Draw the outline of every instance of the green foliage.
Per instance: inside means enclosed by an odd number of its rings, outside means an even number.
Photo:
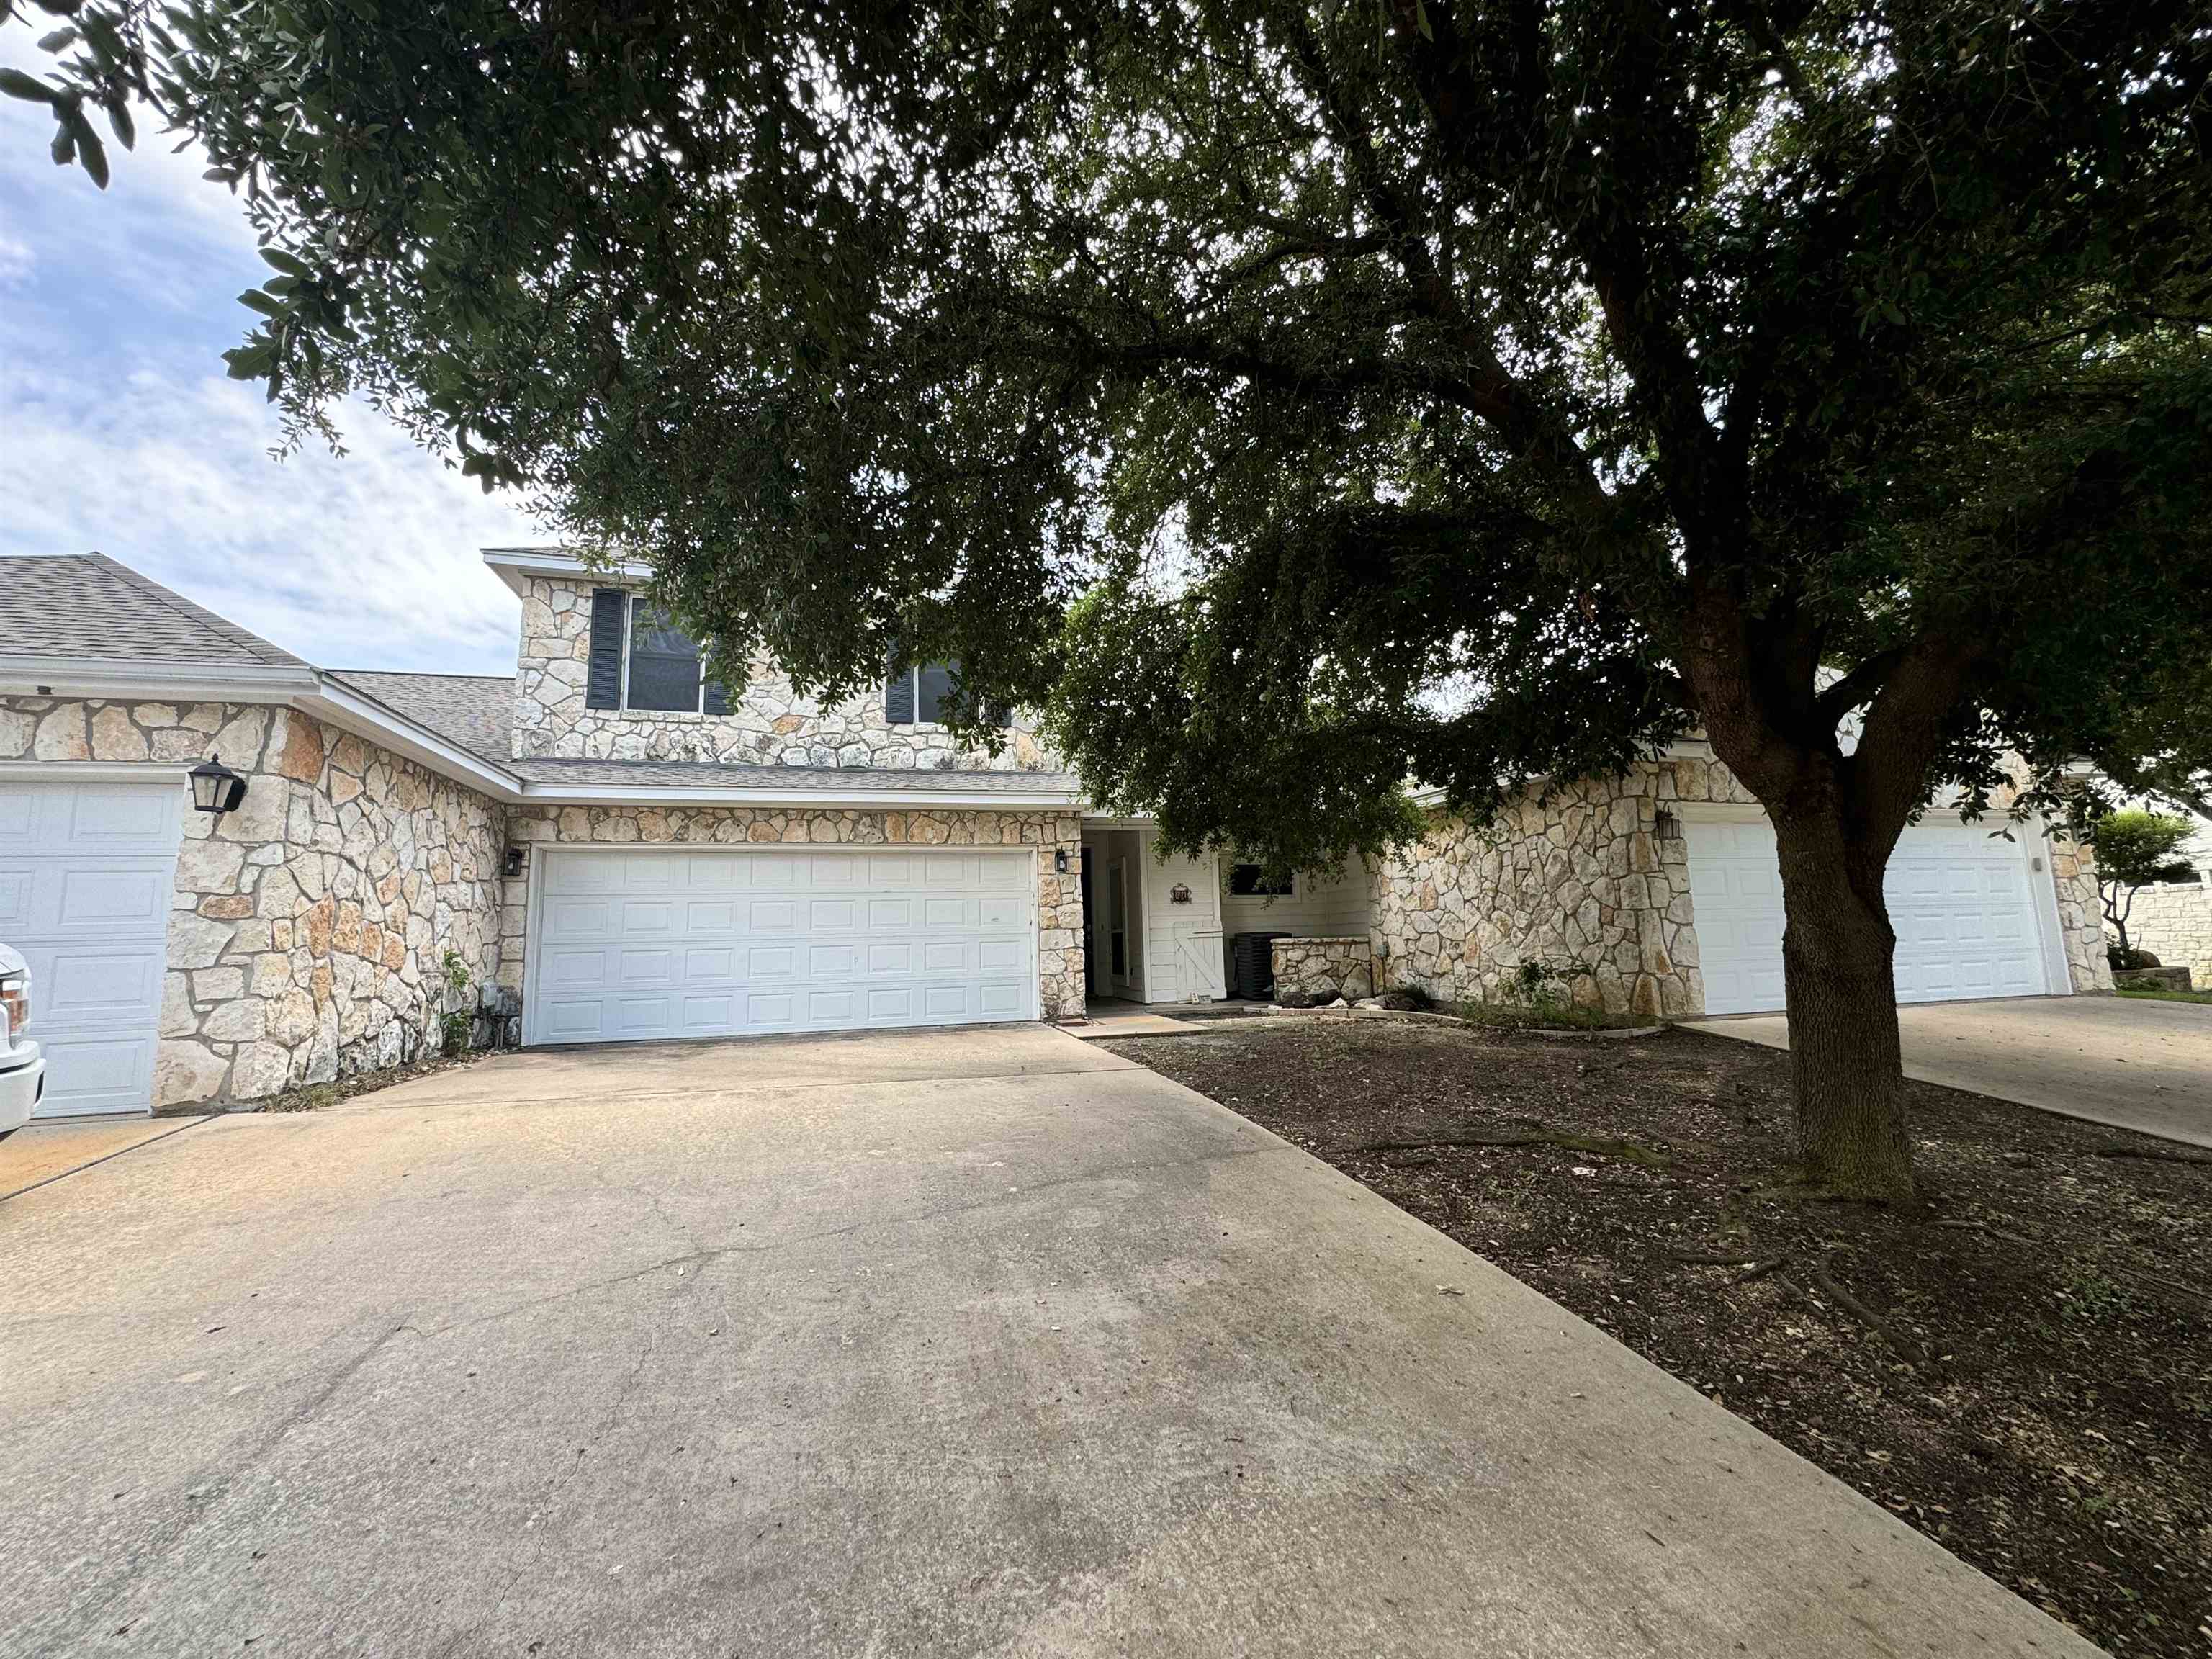
[[[83,114],[119,88],[148,94],[244,196],[272,264],[230,371],[265,382],[300,436],[359,392],[481,480],[532,491],[571,538],[647,560],[674,613],[732,659],[766,647],[805,689],[836,698],[870,684],[890,652],[963,663],[962,720],[1008,702],[1040,707],[1097,800],[1158,812],[1170,845],[1236,844],[1273,868],[1413,834],[1408,777],[1480,817],[1528,785],[1613,774],[1693,726],[1774,816],[1778,836],[1849,890],[1791,904],[1793,932],[1881,942],[1881,869],[1901,829],[1939,784],[1990,805],[2014,750],[2032,769],[2011,810],[2059,807],[2083,757],[2124,787],[2185,797],[2212,778],[2212,174],[2202,112],[2212,47],[2199,0],[1837,0],[1822,5],[1338,0],[771,0],[743,8],[517,8],[489,0],[83,0],[52,75],[9,89],[54,106],[58,155],[94,167]]]
[[[2094,754],[2116,778],[2203,776],[2206,727],[2160,712],[2212,705],[2203,455],[2212,418],[2207,162],[2190,118],[2211,50],[2191,7],[1937,0],[1800,8],[1275,4],[1256,0],[760,5],[726,14],[519,10],[486,0],[251,0],[151,7],[86,0],[53,40],[56,70],[5,88],[54,106],[58,143],[91,168],[82,111],[149,96],[246,195],[273,268],[230,371],[265,382],[302,434],[359,391],[482,480],[533,489],[578,539],[648,557],[678,614],[732,654],[767,645],[809,686],[837,696],[866,684],[892,646],[966,664],[963,702],[1043,705],[1100,799],[1157,810],[1183,846],[1237,836],[1267,861],[1303,862],[1412,832],[1399,785],[1416,775],[1480,816],[1532,780],[1604,775],[1698,720],[1763,799],[1830,776],[1883,854],[1910,805],[1945,780],[1986,797],[2008,744],[2039,769],[2021,809],[2057,801],[2063,763]],[[1840,755],[1835,723],[1865,708],[1859,756]]]
[[[2189,880],[2197,873],[2191,863],[2174,856],[2191,837],[2195,825],[2187,817],[2140,809],[2111,811],[2095,821],[2094,840],[2100,896],[2106,918],[2118,933],[2118,943],[2110,954],[2115,969],[2154,965],[2130,945],[2127,928],[2136,890],[2154,883]]]
[[[462,997],[464,1006],[447,1010],[441,1017],[441,1052],[449,1058],[467,1053],[472,1039],[475,1018],[474,1006],[465,999],[473,981],[465,963],[457,951],[449,948],[442,955],[442,976],[449,998]]]
[[[2174,855],[2186,844],[2195,829],[2190,818],[2138,808],[2112,812],[2098,821],[2093,838],[2100,879],[2124,888],[2136,888],[2157,883],[2190,880],[2197,873],[2191,863]]]

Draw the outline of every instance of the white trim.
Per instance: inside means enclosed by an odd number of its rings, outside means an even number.
[[[658,843],[532,841],[526,890],[522,1047],[536,1046],[536,1011],[541,1002],[535,994],[540,945],[543,869],[546,854],[616,853],[634,854],[768,853],[872,854],[891,851],[946,854],[1028,854],[1031,863],[1031,878],[1026,892],[1030,943],[1030,1018],[1042,1020],[1042,945],[1038,893],[1048,848],[1041,845],[999,846],[941,843],[716,843],[677,842]],[[941,1027],[845,1027],[837,1030],[945,1029]]]
[[[197,761],[125,763],[16,760],[0,762],[0,778],[20,778],[28,781],[98,781],[158,783],[167,775],[179,788],[186,787],[188,774]]]
[[[534,781],[522,784],[520,799],[532,804],[674,805],[730,805],[894,811],[945,810],[1068,811],[1080,805],[1081,796],[1071,792],[1030,791],[937,793],[908,790],[836,791],[731,786],[605,786]]]
[[[1762,806],[1752,803],[1675,800],[1658,803],[1660,806],[1672,807],[1678,819],[1685,821],[1717,822],[1766,822],[1769,817]]]
[[[2047,991],[2051,994],[2069,995],[2075,994],[2066,951],[2056,887],[2056,866],[2051,854],[2056,844],[2048,818],[2039,814],[2033,821],[2033,831],[2017,836],[2027,866],[2027,872],[2044,960]],[[2030,826],[2024,823],[2020,829],[2028,830]]]
[[[312,669],[164,663],[144,665],[84,659],[16,656],[0,658],[0,693],[63,698],[242,702],[282,702],[291,693],[314,689],[319,678]]]
[[[582,577],[599,583],[641,583],[651,580],[652,567],[635,560],[610,560],[602,565],[589,563],[581,554],[555,549],[486,547],[479,550],[483,561],[519,597],[525,597],[529,577]]]

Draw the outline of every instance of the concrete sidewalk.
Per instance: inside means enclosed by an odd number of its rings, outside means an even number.
[[[1074,1655],[2081,1656],[2095,1650],[1755,1430],[1328,1167],[1179,1085],[1058,1032],[1024,1029],[507,1056],[307,1115],[219,1117],[0,1203],[0,1465],[6,1654]]]
[[[2212,1006],[2100,995],[2081,995],[1908,1006],[1899,1008],[1905,1074],[1912,1079],[2200,1146],[2212,1147]],[[1688,1028],[1778,1048],[1789,1048],[1787,1019],[1778,1012],[1689,1023]]]

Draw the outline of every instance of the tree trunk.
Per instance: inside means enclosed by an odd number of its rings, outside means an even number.
[[[1916,1200],[1905,1121],[1900,1045],[1893,965],[1895,939],[1881,889],[1887,853],[1853,845],[1832,806],[1797,812],[1772,809],[1786,912],[1784,951],[1786,1000],[1800,1150],[1808,1182],[1838,1197],[1905,1206]]]

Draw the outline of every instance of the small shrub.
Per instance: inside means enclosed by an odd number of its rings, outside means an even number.
[[[449,1008],[441,1016],[441,1051],[449,1058],[463,1054],[471,1048],[475,1016],[471,1000],[466,1000],[462,1008]],[[443,973],[449,1003],[455,995],[465,998],[471,988],[471,978],[465,963],[458,952],[448,948],[442,956]]]
[[[1280,1006],[1302,1009],[1322,1006],[1323,1000],[1316,994],[1302,990],[1279,991],[1276,999]]]

